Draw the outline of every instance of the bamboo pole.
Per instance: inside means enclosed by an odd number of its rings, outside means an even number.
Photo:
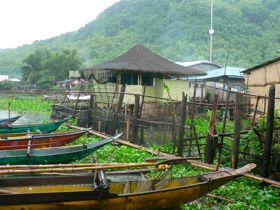
[[[255,108],[254,111],[252,120],[251,124],[251,128],[253,128],[255,125],[256,116],[259,103],[260,97],[259,95],[256,100]]]
[[[238,158],[240,142],[240,134],[242,126],[242,116],[241,118],[242,113],[241,106],[242,96],[240,93],[236,93],[236,102],[235,113],[234,128],[234,132],[232,149],[231,162],[233,168],[237,168],[238,164]]]
[[[181,124],[179,128],[178,146],[178,150],[179,156],[183,156],[183,144],[185,129],[186,112],[186,103],[187,99],[184,92],[182,94],[182,104],[181,102],[182,106],[181,119]]]
[[[114,134],[119,127],[119,117],[123,102],[124,98],[124,95],[126,87],[125,85],[122,85],[121,88],[119,99],[116,111],[113,122],[112,134],[113,132]]]
[[[114,141],[116,142],[123,145],[129,146],[136,149],[142,150],[151,154],[152,154],[164,157],[171,158],[178,158],[178,156],[173,155],[161,152],[158,152],[154,150],[150,149],[147,148],[139,145],[134,144],[130,142],[125,141],[120,139],[118,139]],[[87,132],[89,133],[93,135],[94,135],[104,138],[108,138],[109,136],[110,135],[106,135],[106,134],[94,131],[90,130],[92,131]],[[78,127],[74,126],[76,127],[74,128],[80,128]]]
[[[53,172],[57,173],[62,172],[66,172],[94,170],[100,170],[113,169],[117,169],[133,167],[145,167],[158,165],[158,163],[118,163],[116,164],[104,165],[100,164],[95,166],[96,165],[90,166],[86,166],[68,167],[58,167],[56,166],[52,168],[46,168],[22,169],[16,169],[4,170],[0,170],[0,174],[2,175],[7,174],[32,174],[49,173]]]
[[[131,107],[129,107],[128,110],[128,116],[126,120],[127,121],[126,124],[126,140],[129,141],[130,139],[130,134],[131,120]]]
[[[256,175],[251,174],[249,173],[245,173],[244,176],[251,179],[265,183],[269,184],[276,187],[280,188],[280,182],[266,178]],[[206,170],[215,171],[216,171],[216,166],[214,165],[209,164],[201,162],[194,160],[190,160],[188,161],[192,166],[201,168]],[[219,170],[221,170],[220,168]]]
[[[269,95],[267,112],[267,116],[266,127],[265,138],[263,154],[263,165],[261,172],[262,176],[267,177],[265,178],[269,177],[269,168],[271,157],[272,144],[273,136],[274,118],[275,98],[275,86],[273,85],[271,85],[269,91]]]
[[[215,94],[214,98],[214,102],[212,111],[212,115],[210,121],[208,130],[206,138],[205,155],[205,162],[209,163],[213,163],[215,154],[215,148],[214,135],[216,135],[216,124],[217,110],[218,98],[218,94]]]
[[[229,103],[230,95],[230,91],[227,92],[226,105],[225,112],[224,116],[223,121],[222,133],[225,133],[226,126],[227,120],[227,116]],[[219,150],[218,158],[216,168],[216,170],[218,170],[221,160],[222,149],[223,145],[224,136],[221,136],[221,140]]]
[[[130,167],[130,165],[132,165],[131,167],[137,167],[138,164],[141,166],[147,163],[84,163],[86,164],[55,164],[37,165],[6,165],[0,166],[0,172],[7,169],[13,169],[17,170],[22,169],[42,169],[61,168],[78,168],[95,167],[113,167],[123,165],[127,165],[125,166]]]
[[[139,95],[135,95],[135,100],[133,112],[133,117],[132,134],[132,142],[135,143],[139,143],[138,138],[138,127],[139,111],[139,107],[140,97]]]
[[[168,154],[161,152],[158,153],[153,150],[137,145],[118,139],[116,142],[129,146],[131,146],[137,149],[140,149],[149,153],[161,156],[167,158],[178,158],[177,156]],[[266,183],[276,187],[279,187],[280,189],[280,182],[266,178],[248,173],[245,173],[244,176],[248,178]],[[188,160],[187,162],[193,166],[196,167],[212,171],[216,171],[216,166],[198,161],[192,160]],[[90,134],[96,135],[102,137],[107,137],[109,136],[98,132],[93,131],[89,131]],[[72,127],[80,129],[82,129],[76,126],[72,126]]]

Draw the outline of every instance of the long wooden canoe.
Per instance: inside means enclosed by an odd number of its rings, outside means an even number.
[[[9,118],[1,119],[0,120],[0,125],[5,125],[10,124],[14,122],[22,116],[23,115],[19,115],[17,116]]]
[[[0,165],[4,165],[7,164],[11,165],[26,164],[52,164],[65,163],[69,163],[73,161],[81,159],[91,154],[100,148],[110,143],[121,136],[119,133],[118,135],[96,142],[88,144],[73,146],[69,146],[55,147],[40,149],[32,149],[31,146],[25,149],[13,150],[0,150]]]
[[[93,183],[94,175],[81,176],[77,175],[67,176],[33,177],[0,178],[0,209],[7,209],[22,210],[27,209],[31,210],[40,209],[83,209],[88,210],[92,209],[105,210],[117,209],[124,210],[143,210],[174,209],[180,207],[180,205],[194,200],[205,195],[211,191],[251,170],[255,165],[249,164],[237,170],[227,170],[202,174],[198,176],[157,180],[153,179],[139,180],[131,179],[127,175],[126,180],[120,181],[116,180],[111,182],[107,190],[102,191],[100,187],[96,187]]]
[[[64,145],[70,143],[74,141],[83,135],[86,131],[77,131],[73,132],[54,133],[48,134],[37,134],[27,135],[15,137],[6,137],[2,139],[0,139],[0,150],[8,150],[27,149],[28,145],[30,145],[31,149],[40,148],[52,147],[56,147]]]
[[[39,124],[21,125],[0,125],[0,133],[21,133],[30,131],[31,132],[39,131],[42,133],[49,133],[54,131],[65,122],[71,118],[69,117],[58,121],[46,123]]]

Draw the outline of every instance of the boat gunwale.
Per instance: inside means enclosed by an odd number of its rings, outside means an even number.
[[[19,118],[23,116],[22,114],[20,115],[16,115],[18,116],[8,118],[0,119],[0,126],[3,125],[5,125],[5,123],[12,123],[19,119]]]
[[[48,122],[46,123],[30,124],[14,124],[10,126],[4,126],[0,124],[0,129],[7,129],[22,128],[31,127],[42,126],[46,126],[58,124],[63,123],[69,120],[72,116],[65,118],[60,120]]]
[[[24,138],[16,137],[8,139],[4,138],[2,139],[0,136],[0,142],[16,141],[25,140],[31,139],[29,140],[36,139],[48,138],[61,137],[65,137],[73,135],[74,137],[74,135],[78,135],[86,133],[86,131],[75,131],[71,132],[67,132],[55,133],[35,135],[31,135],[30,137],[26,136],[22,137]]]
[[[141,196],[151,194],[167,192],[181,190],[193,187],[201,186],[209,184],[215,180],[223,181],[230,180],[240,175],[232,175],[225,177],[217,178],[210,181],[203,181],[201,180],[197,183],[191,184],[187,184],[180,186],[162,189],[156,190],[152,190],[141,192],[127,193],[123,194],[111,193],[104,193],[101,197],[99,191],[88,190],[82,191],[56,192],[34,193],[0,194],[0,205],[0,206],[7,205],[27,205],[36,204],[53,203],[83,201],[98,200],[105,199],[126,198],[134,196]],[[44,198],[49,198],[49,200],[43,202],[38,199],[34,202],[33,200],[32,204],[30,200],[29,204],[25,199],[25,203],[15,204],[15,200],[18,201],[17,199],[12,197],[16,196],[21,197],[28,197],[32,198],[34,196],[38,196],[38,195]],[[10,195],[14,204],[9,204],[5,203]],[[183,177],[179,178],[172,178],[175,179],[179,179],[190,178],[188,177]],[[58,198],[61,194],[61,199],[59,200]],[[96,195],[96,197],[93,197],[92,194]],[[2,195],[5,199],[1,199]],[[199,179],[199,175],[192,178],[198,177]],[[87,196],[86,198],[82,196]],[[74,196],[72,197],[68,195]]]
[[[89,154],[90,150],[92,150],[96,149],[96,147],[102,146],[108,144],[118,138],[119,138],[120,134],[118,134],[118,135],[104,139],[102,140],[87,144],[72,145],[68,146],[64,146],[45,148],[40,148],[32,149],[30,154],[26,153],[27,149],[7,150],[0,150],[0,161],[1,159],[10,158],[16,158],[25,157],[27,156],[31,158],[39,158],[51,156],[54,158],[56,156],[66,155],[70,154],[74,154],[84,152],[88,152]],[[1,153],[5,153],[8,155],[4,156],[1,156]],[[8,157],[9,153],[12,155],[15,153],[15,156],[9,156]],[[43,152],[45,152],[50,152],[47,154]],[[17,156],[17,153],[24,153],[22,154],[18,154]],[[63,150],[68,150],[69,151],[65,151]],[[55,149],[56,150],[58,151],[56,153]],[[36,153],[38,154],[34,154],[34,152]]]

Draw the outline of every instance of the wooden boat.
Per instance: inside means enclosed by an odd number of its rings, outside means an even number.
[[[0,125],[5,125],[10,124],[14,122],[22,116],[23,115],[19,115],[17,116],[9,118],[1,119],[0,120]]]
[[[4,165],[7,164],[11,165],[24,164],[52,164],[65,163],[69,163],[73,161],[81,159],[91,154],[98,149],[110,143],[114,140],[118,138],[121,134],[115,136],[96,142],[88,144],[72,146],[54,147],[42,149],[32,149],[30,144],[26,149],[12,150],[0,150],[0,165]]]
[[[177,209],[180,205],[194,200],[205,195],[211,191],[251,170],[255,165],[249,164],[237,170],[228,170],[206,173],[198,176],[156,180],[156,179],[139,180],[131,179],[127,176],[125,181],[116,181],[106,182],[106,178],[98,178],[99,182],[94,181],[95,175],[81,176],[77,175],[69,176],[33,177],[24,177],[0,178],[0,209],[12,209],[16,210],[23,209],[93,209],[103,210],[120,209],[138,210]],[[108,187],[104,187],[107,183],[111,183]],[[92,183],[100,183],[96,185]]]
[[[6,137],[2,139],[0,139],[0,150],[10,150],[23,149],[27,149],[29,144],[32,149],[39,148],[52,147],[56,147],[64,145],[72,142],[82,136],[86,131],[76,131],[74,132],[53,133],[51,134],[28,134],[23,136],[23,135],[16,137]]]
[[[54,131],[65,122],[71,118],[72,117],[69,117],[58,121],[46,123],[40,124],[21,125],[0,125],[0,133],[6,133],[4,134],[11,133],[21,133],[30,131],[31,132],[39,131],[42,133],[49,133]]]

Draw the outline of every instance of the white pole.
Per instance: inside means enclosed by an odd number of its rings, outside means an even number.
[[[213,24],[213,8],[214,0],[211,0],[211,17],[210,28],[209,32],[210,38],[210,52],[209,61],[212,62],[212,41],[213,37],[212,37],[214,33]]]

